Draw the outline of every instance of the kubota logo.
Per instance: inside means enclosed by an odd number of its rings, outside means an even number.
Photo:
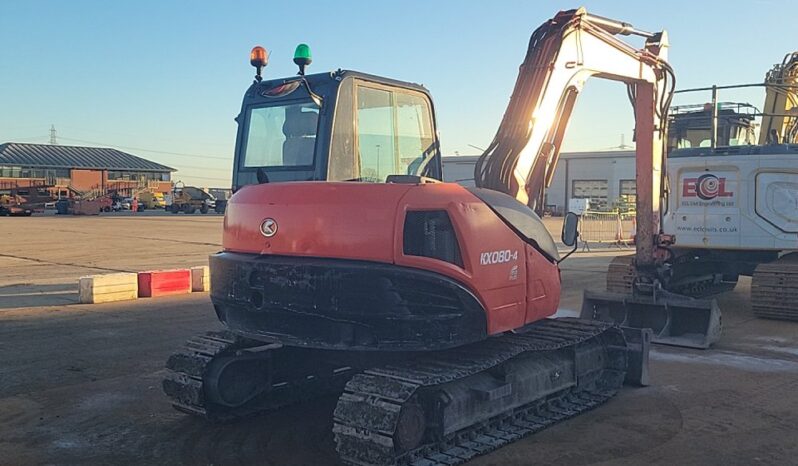
[[[726,190],[726,178],[720,177],[710,174],[705,174],[697,178],[685,178],[683,181],[683,197],[697,197],[703,200],[711,200],[720,197],[732,197],[734,193]]]
[[[278,226],[275,220],[271,218],[267,218],[263,220],[260,229],[262,235],[269,238],[273,236],[277,233]]]

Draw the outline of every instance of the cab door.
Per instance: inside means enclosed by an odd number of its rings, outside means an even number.
[[[439,147],[434,125],[434,119],[431,101],[426,94],[414,90],[356,78],[347,78],[340,86],[335,115],[334,128],[331,141],[328,171],[328,181],[341,181],[385,182],[389,175],[417,175],[441,179]]]

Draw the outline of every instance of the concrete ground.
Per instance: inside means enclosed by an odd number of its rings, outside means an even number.
[[[220,328],[206,294],[96,305],[77,305],[77,277],[87,274],[200,265],[221,246],[221,216],[180,215],[0,218],[0,388],[0,464],[211,464],[320,465],[335,464],[330,415],[336,397],[327,397],[245,421],[213,426],[172,410],[160,389],[164,361],[184,340],[197,333]],[[725,326],[722,341],[707,351],[656,347],[651,354],[652,386],[640,389],[627,388],[604,406],[473,461],[470,465],[702,464],[798,464],[798,324],[754,319],[748,304],[750,280],[742,279],[736,290],[719,297]],[[583,288],[603,289],[606,266],[618,250],[595,250],[591,253],[578,253],[563,264],[562,315],[579,308]]]

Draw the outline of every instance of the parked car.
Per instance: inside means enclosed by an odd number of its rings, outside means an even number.
[[[22,207],[17,205],[6,204],[8,205],[0,205],[0,216],[31,216],[33,212],[31,209]]]

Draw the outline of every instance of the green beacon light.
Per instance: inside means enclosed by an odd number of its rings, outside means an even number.
[[[299,75],[305,75],[305,67],[312,63],[312,57],[310,49],[307,44],[301,43],[296,47],[293,62],[299,66]]]

